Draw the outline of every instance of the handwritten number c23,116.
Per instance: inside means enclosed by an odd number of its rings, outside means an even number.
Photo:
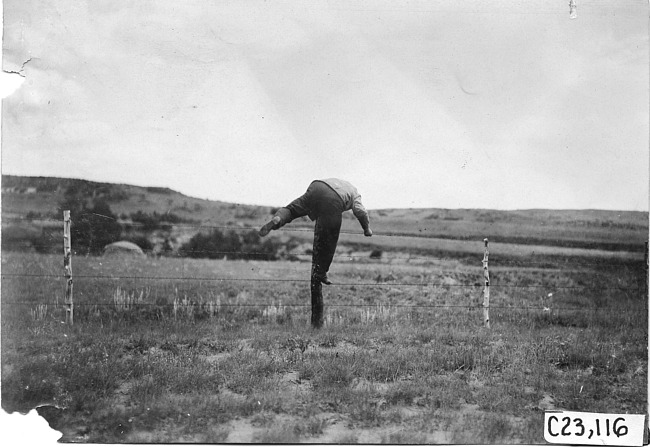
[[[548,432],[552,437],[563,436],[570,436],[573,434],[568,430],[571,424],[571,418],[567,417],[562,418],[563,426],[560,432],[553,432],[552,422],[558,423],[559,421],[555,415],[548,418],[548,424],[547,428]],[[606,431],[606,436],[613,434],[618,437],[627,435],[628,431],[628,427],[624,425],[618,426],[619,422],[625,422],[624,418],[618,417],[620,418],[615,419],[612,425],[612,432],[610,433],[610,419],[605,419]],[[580,430],[574,434],[577,436],[583,436],[586,430],[583,424],[582,418],[573,418],[574,426]],[[600,427],[600,421],[596,418],[596,435],[601,436]],[[591,439],[594,430],[590,430],[589,439]]]

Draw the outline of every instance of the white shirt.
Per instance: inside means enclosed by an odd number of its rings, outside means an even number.
[[[367,212],[361,201],[361,196],[353,185],[347,181],[335,178],[326,179],[320,180],[329,186],[340,196],[344,203],[345,210],[351,210],[355,216],[365,228],[369,221]]]

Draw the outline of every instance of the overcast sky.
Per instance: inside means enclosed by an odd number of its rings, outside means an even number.
[[[568,0],[378,1],[58,0],[4,0],[3,68],[26,76],[20,88],[2,103],[2,172],[6,174],[71,177],[148,186],[165,186],[195,197],[263,205],[284,205],[302,193],[313,178],[345,177],[357,186],[368,208],[414,207],[523,209],[530,208],[648,210],[649,133],[648,0],[576,0],[578,19],[570,20]]]

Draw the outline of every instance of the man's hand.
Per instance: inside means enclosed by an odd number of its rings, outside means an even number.
[[[364,230],[364,235],[367,237],[371,237],[372,235],[373,234],[371,229],[369,228],[365,229]]]

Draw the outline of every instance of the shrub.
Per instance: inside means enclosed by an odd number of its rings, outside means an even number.
[[[216,259],[226,257],[230,259],[243,259],[276,260],[278,256],[279,245],[269,238],[262,243],[260,237],[254,230],[240,235],[232,229],[228,234],[223,234],[219,229],[214,229],[209,234],[198,233],[190,239],[190,241],[182,246],[180,250],[181,255],[185,257]]]

